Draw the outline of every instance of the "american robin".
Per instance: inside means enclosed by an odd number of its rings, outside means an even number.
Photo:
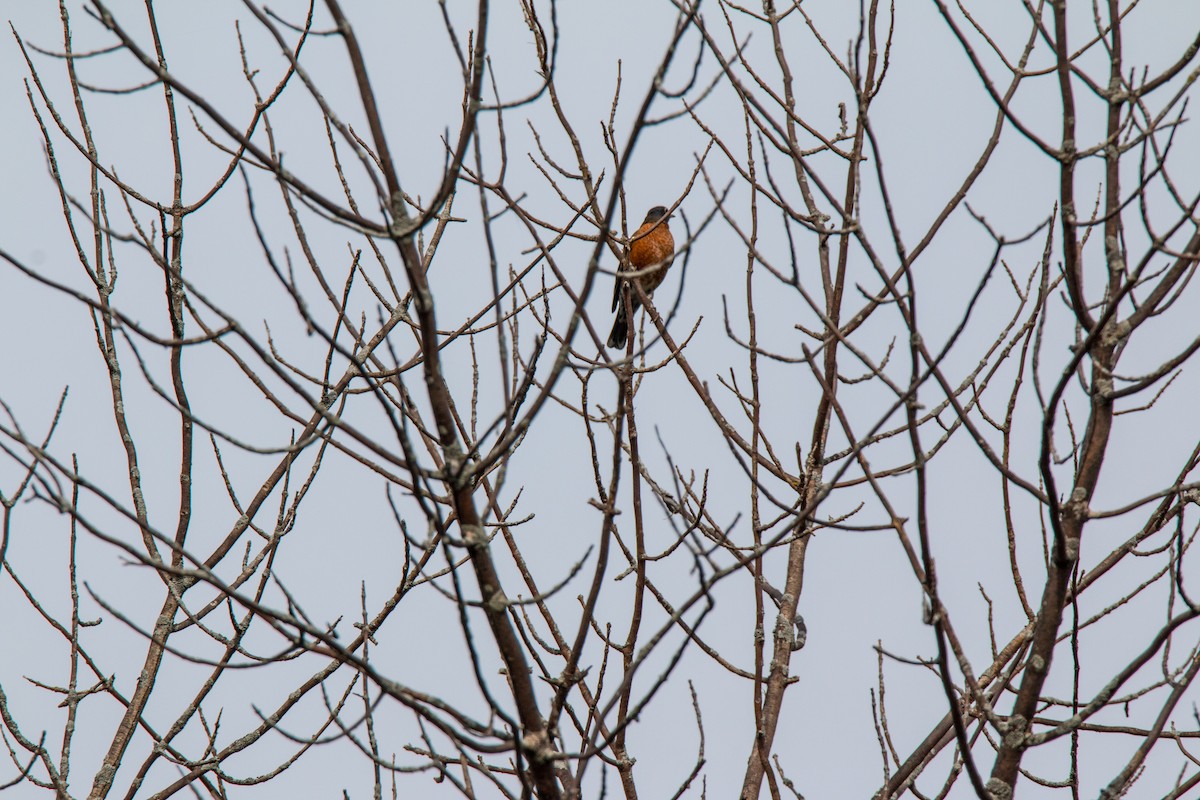
[[[656,206],[650,209],[643,222],[632,236],[628,256],[629,271],[639,273],[635,278],[648,296],[662,283],[673,261],[675,246],[674,239],[668,225],[669,217],[665,206]],[[608,347],[618,349],[626,346],[629,323],[626,304],[623,299],[623,288],[630,293],[629,312],[635,312],[641,304],[638,295],[629,289],[628,280],[618,275],[614,289],[613,308],[616,312],[616,318],[607,343]]]

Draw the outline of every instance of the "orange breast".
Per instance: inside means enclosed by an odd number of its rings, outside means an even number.
[[[637,238],[642,232],[641,227],[636,234],[630,248],[630,264],[636,268],[643,268],[668,261],[674,254],[674,238],[665,224],[661,224],[649,234]]]

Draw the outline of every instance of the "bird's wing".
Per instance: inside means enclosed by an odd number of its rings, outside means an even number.
[[[629,263],[630,257],[630,253],[628,249],[625,252],[625,258],[623,263],[618,265],[617,273],[614,277],[614,285],[612,305],[612,310],[615,311],[620,301],[622,289],[625,282],[621,276],[621,272],[624,264]]]

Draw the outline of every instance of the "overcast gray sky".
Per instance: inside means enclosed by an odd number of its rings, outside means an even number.
[[[794,676],[774,751],[806,798],[867,797],[882,783],[870,692],[877,685],[875,643],[908,658],[930,658],[936,650],[917,582],[894,535],[827,529],[811,545],[800,606],[810,643],[791,660]],[[900,230],[911,248],[960,184],[991,133],[996,108],[931,2],[898,4],[889,75],[872,115]],[[64,388],[70,391],[51,451],[128,504],[128,479],[91,320],[79,302],[0,265],[0,396],[31,438],[41,438]],[[332,453],[272,569],[314,622],[352,639],[363,586],[372,609],[393,591],[403,548],[380,477]],[[347,3],[365,52],[405,191],[427,199],[435,190],[461,114],[461,79],[436,2]],[[980,449],[962,434],[933,462],[930,516],[943,598],[978,665],[990,664],[989,612],[1001,645],[1026,623],[1011,584],[998,478]],[[620,68],[623,96],[614,121],[621,146],[676,22],[671,3],[561,3],[557,82],[568,115],[593,166],[613,172],[601,135]],[[669,797],[695,761],[696,734],[687,684],[695,684],[705,722],[708,797],[736,796],[754,731],[749,687],[693,648],[629,735],[643,797]],[[187,221],[184,271],[197,290],[295,363],[320,372],[326,348],[297,318],[294,303],[267,266],[248,214],[244,181],[236,175],[213,203]],[[505,479],[506,503],[522,492],[514,516],[536,515],[519,530],[530,569],[554,586],[598,539],[591,461],[578,417],[551,402],[530,432]],[[10,36],[0,50],[0,248],[52,280],[88,293],[26,95],[30,72]],[[739,336],[745,333],[746,250],[732,228],[717,220],[654,297],[659,309],[680,305],[671,327],[678,342],[703,318],[687,352],[724,408],[739,412],[717,380],[746,374],[744,351],[725,336],[724,305]],[[276,45],[239,3],[155,3],[170,69],[240,126],[254,109],[237,54],[237,19],[252,63],[270,86],[285,65]],[[643,456],[666,475],[661,440],[683,472],[711,470],[709,512],[748,542],[747,478],[678,369],[649,373],[637,394]],[[1169,484],[1196,442],[1196,380],[1186,369],[1149,415],[1121,417],[1095,508],[1114,509]],[[387,622],[374,655],[384,674],[485,716],[453,604],[432,592]],[[80,539],[81,616],[105,621],[88,633],[105,671],[131,692],[146,642],[102,608],[91,593],[148,627],[161,602],[160,579],[96,537]],[[169,199],[173,175],[159,87],[133,94],[84,93],[102,162],[150,196]],[[0,591],[10,643],[0,655],[0,683],[27,735],[60,736],[59,698],[21,679],[65,683],[64,644],[3,574]],[[1051,216],[1059,186],[1055,165],[1011,127],[967,201],[999,232],[1022,236]],[[983,228],[959,208],[918,263],[924,337],[938,348],[960,320],[993,252]],[[278,414],[216,348],[188,349],[189,396],[198,417],[256,448],[284,448],[296,425]],[[644,131],[624,179],[630,231],[649,207],[679,200],[709,137],[686,117]],[[178,492],[178,415],[149,388],[130,351],[121,349],[151,519],[172,531]],[[453,210],[468,222],[442,243],[430,274],[443,328],[455,328],[492,292],[476,193],[464,183]],[[65,518],[38,504],[18,509],[5,558],[55,616],[69,618]],[[506,111],[509,188],[559,225],[571,217],[531,162],[536,128],[549,155],[570,168],[575,158],[547,102]],[[329,196],[342,196],[316,105],[296,82],[272,111],[285,166]],[[369,797],[371,764],[343,742],[302,757],[280,780],[243,792],[261,797]],[[807,448],[819,388],[805,366],[764,361],[763,424],[790,466],[795,442]],[[1160,70],[1179,56],[1200,30],[1200,4],[1144,0],[1124,35],[1126,65]],[[301,660],[236,674],[211,701],[226,742],[248,728],[315,669]],[[786,42],[805,116],[836,132],[839,106],[854,97],[798,18],[792,18]],[[888,711],[902,759],[946,712],[941,684],[922,667],[889,665]],[[490,70],[504,99],[518,98],[538,87],[531,37],[515,4],[495,4],[489,34]],[[1115,630],[1138,650],[1164,617],[1165,585],[1123,610],[1115,625],[1089,641],[1081,695],[1090,697],[1129,653],[1103,638]],[[197,437],[196,502],[188,548],[207,553],[237,520],[206,437]],[[987,354],[993,337],[1017,308],[1007,275],[997,272],[945,368],[958,381]],[[753,585],[728,581],[715,590],[719,605],[702,630],[739,667],[752,669]],[[366,125],[341,41],[330,36],[309,42],[302,61],[342,120],[364,133]],[[797,321],[814,327],[817,317],[760,271],[755,276],[759,337],[779,352],[801,357]],[[161,273],[131,246],[120,246],[119,308],[165,337]],[[84,796],[121,710],[99,697],[81,706],[71,787]],[[1121,362],[1127,375],[1150,370],[1195,334],[1196,290],[1191,286],[1176,311]],[[304,292],[316,297],[278,191],[266,175],[253,174],[254,201],[274,253],[293,257]],[[229,161],[184,115],[186,202],[205,192]],[[1057,85],[1046,75],[1023,87],[1012,108],[1050,143],[1061,139]],[[54,4],[7,1],[0,8],[25,42],[58,51],[63,36]],[[1040,596],[1043,530],[1038,505],[1018,490],[1013,501],[1031,603]],[[361,237],[308,216],[312,247],[339,288]],[[733,93],[721,88],[696,108],[698,117],[745,157],[744,117]],[[1027,36],[1027,15],[1014,2],[967,4],[1010,55]],[[145,69],[123,54],[80,62],[82,80],[100,87],[130,87],[148,79]],[[858,335],[876,361],[895,343],[896,374],[906,381],[905,333],[896,315],[884,310]],[[859,21],[851,3],[806,1],[834,53],[843,55]],[[1083,796],[1094,796],[1138,742],[1109,738],[1089,751]],[[1014,471],[1037,484],[1038,408],[1028,399],[1018,409]],[[860,435],[873,427],[892,398],[873,382],[845,387],[844,402]],[[1072,327],[1057,297],[1045,329],[1044,375],[1056,376],[1071,356]],[[250,493],[279,457],[245,452],[226,442],[221,448],[235,488]],[[1194,129],[1182,127],[1173,169],[1184,198],[1196,194],[1200,163]],[[833,495],[821,514],[830,519],[868,503],[856,525],[887,523],[865,485]],[[523,228],[508,218],[495,226],[501,270],[531,261]],[[85,204],[88,166],[56,130],[52,135],[64,183]],[[34,55],[49,96],[77,130],[63,62]],[[1133,533],[1121,518],[1093,522],[1083,560],[1089,565]],[[502,406],[493,340],[480,340],[483,423]],[[281,737],[226,764],[241,775],[259,774],[296,746]],[[77,52],[109,46],[114,38],[77,4],[69,3]],[[678,240],[714,207],[701,179],[683,200],[673,226]],[[379,734],[388,757],[414,740],[411,716],[393,706]],[[1034,271],[1046,242],[1040,235],[1005,252],[1006,264],[1021,283]],[[654,563],[661,583],[685,598],[696,586],[687,558]],[[174,658],[162,678],[188,697],[208,669]],[[571,280],[582,280],[593,245],[569,241],[555,252]],[[1136,566],[1080,612],[1095,613],[1161,565]],[[93,499],[85,508],[114,535],[137,544],[137,528]],[[850,267],[854,309],[879,283],[867,260],[855,254]],[[611,278],[602,275],[586,306],[598,332],[608,329]],[[572,630],[590,567],[552,600]],[[1065,742],[1029,756],[1026,767],[1065,779]],[[469,393],[470,350],[457,346],[444,354],[454,390]],[[647,548],[662,551],[675,537],[665,512],[648,507]],[[363,400],[346,417],[396,446],[376,406]],[[149,42],[142,3],[116,0],[111,9],[142,42]],[[789,245],[776,216],[763,223],[761,249],[785,264]],[[1152,762],[1141,796],[1162,796],[1181,766]],[[670,89],[687,83],[698,42],[690,35],[665,83]],[[1102,108],[1089,101],[1079,111],[1080,143],[1103,132]],[[144,344],[147,371],[162,387],[170,384],[167,351]],[[745,50],[750,61],[770,69],[770,34],[758,29]],[[868,190],[861,215],[887,244],[879,194]],[[322,712],[316,702],[288,717],[284,727],[303,737]],[[876,469],[912,456],[905,440],[871,451]],[[480,122],[489,174],[496,165],[496,116]],[[893,481],[898,515],[915,515],[908,476]],[[800,243],[801,281],[819,289],[811,243]],[[602,614],[620,624],[629,590],[617,583]],[[1090,162],[1078,194],[1090,209],[1103,173]],[[111,191],[107,206],[114,230],[132,231],[124,203]],[[361,283],[350,300],[372,328],[378,311]],[[399,796],[430,796],[447,788],[403,777]],[[616,383],[596,378],[591,402],[612,410]],[[486,630],[478,623],[489,679],[503,690]],[[461,38],[472,25],[474,9],[448,3]],[[175,778],[164,764],[138,796],[149,796]],[[1073,24],[1086,36],[1092,4],[1072,3]],[[158,697],[148,713],[168,725],[179,710]],[[1053,674],[1047,694],[1070,696],[1068,669]],[[726,158],[709,155],[717,183],[736,177]],[[198,108],[181,103],[225,147],[229,141]],[[11,492],[22,473],[5,459],[0,490]],[[1177,708],[1178,725],[1196,729],[1190,700]],[[271,5],[288,20],[301,20],[304,4]],[[659,98],[649,116],[682,110],[678,100]],[[1021,797],[1059,794],[1025,780]],[[273,652],[282,640],[261,632],[254,646]],[[699,64],[700,86],[716,74],[710,56]],[[724,31],[717,4],[707,4],[708,25]],[[980,56],[1003,84],[998,60],[980,46]],[[559,388],[578,402],[575,377],[566,375]],[[1068,406],[1083,419],[1087,399],[1075,393]],[[122,797],[135,768],[126,765],[116,785]],[[730,206],[744,209],[748,192],[738,184]],[[570,309],[561,291],[552,298],[555,315]],[[783,584],[781,554],[766,577]],[[414,352],[411,337],[395,344],[402,359]],[[202,734],[192,728],[184,737],[197,753]],[[1052,64],[1043,44],[1031,66]],[[835,423],[830,451],[847,442]],[[971,796],[962,779],[951,796]],[[1146,246],[1131,230],[1130,251]],[[666,665],[666,649],[646,674]],[[141,225],[154,219],[134,204]],[[649,361],[668,356],[660,342]]]

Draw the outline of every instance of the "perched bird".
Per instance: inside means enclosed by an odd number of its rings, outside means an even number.
[[[674,239],[668,225],[669,216],[665,206],[656,206],[650,209],[643,222],[631,237],[628,258],[628,270],[637,274],[634,278],[648,296],[662,283],[673,261],[675,246]],[[616,312],[616,318],[607,342],[608,348],[622,348],[626,346],[629,324],[626,304],[622,298],[626,291],[630,297],[628,312],[636,312],[640,305],[639,297],[628,285],[629,280],[618,275],[614,289],[613,308]]]

